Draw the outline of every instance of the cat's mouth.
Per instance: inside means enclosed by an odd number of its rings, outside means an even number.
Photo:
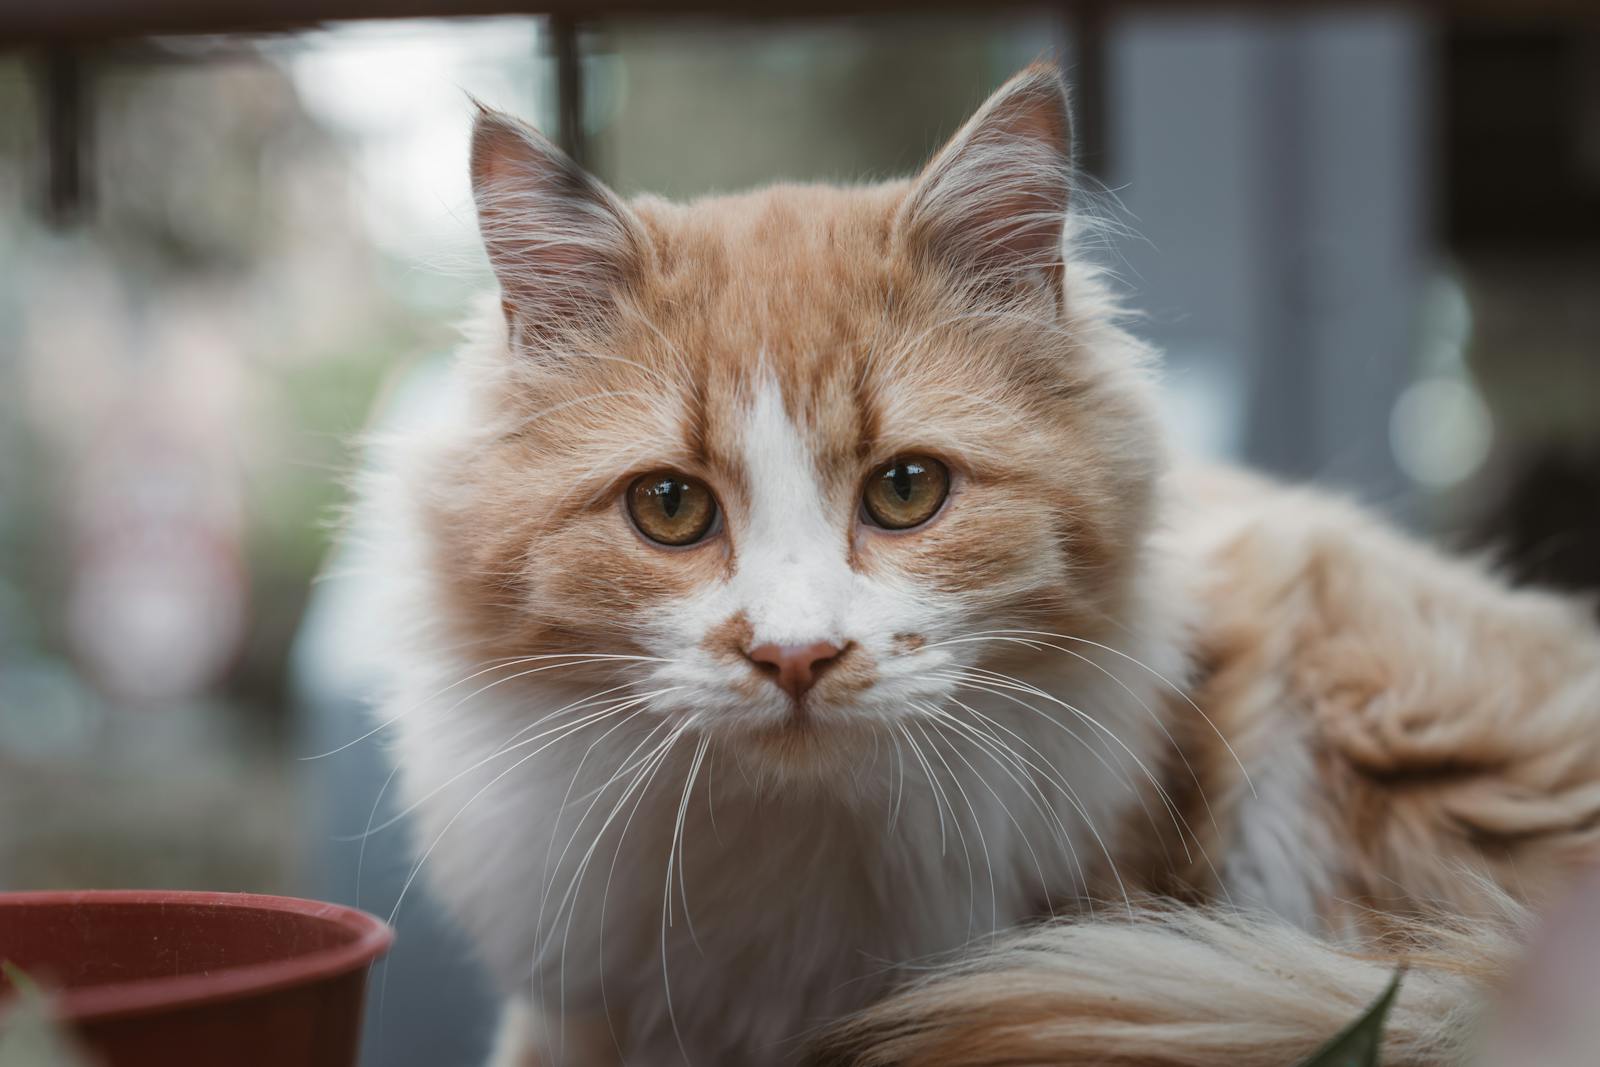
[[[826,699],[817,694],[807,694],[806,699],[791,703],[784,714],[742,719],[732,727],[730,740],[760,756],[796,766],[822,759],[832,760],[858,746],[873,746],[875,737],[880,741],[883,728],[876,717],[865,711],[848,695],[843,699]]]
[[[793,714],[781,720],[769,721],[744,729],[736,742],[757,762],[786,774],[807,775],[838,761],[841,755],[849,751],[858,730],[844,717],[834,716],[823,719],[807,714]]]

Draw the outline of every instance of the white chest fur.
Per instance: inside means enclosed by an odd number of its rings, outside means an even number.
[[[499,983],[550,1019],[549,1040],[562,1042],[562,1018],[589,1028],[605,1019],[633,1063],[778,1063],[805,1033],[873,999],[916,967],[1071,900],[1114,845],[1108,835],[1145,774],[1156,737],[1159,682],[1118,658],[1096,656],[1094,664],[1057,654],[1018,679],[1052,698],[1026,692],[964,694],[961,724],[915,720],[866,744],[849,774],[850,787],[766,783],[731,748],[705,744],[686,734],[652,759],[677,724],[650,714],[596,721],[566,732],[560,724],[583,721],[581,710],[533,723],[589,694],[553,684],[501,686],[465,700],[454,691],[425,701],[460,669],[417,665],[390,707],[402,712],[398,750],[403,796],[415,808],[424,875],[476,939]]]

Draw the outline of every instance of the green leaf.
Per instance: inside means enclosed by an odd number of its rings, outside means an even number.
[[[69,1034],[59,1026],[50,1013],[48,999],[31,977],[9,960],[0,960],[0,971],[11,985],[15,996],[8,999],[0,1013],[0,1067],[90,1067],[90,1061],[84,1057]]]
[[[1403,968],[1394,974],[1386,989],[1368,1008],[1363,1014],[1297,1067],[1379,1067],[1383,1030],[1387,1015],[1397,995],[1404,972]]]
[[[37,985],[23,970],[9,959],[0,959],[0,975],[4,976],[18,994],[24,996],[37,996],[39,992]]]

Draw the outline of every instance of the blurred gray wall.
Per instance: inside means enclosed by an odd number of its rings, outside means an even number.
[[[1430,159],[1428,39],[1419,20],[1390,12],[1288,18],[1143,17],[1120,24],[1110,37],[1108,183],[1117,190],[1140,237],[1120,246],[1133,303],[1149,316],[1139,330],[1166,351],[1173,399],[1193,442],[1285,475],[1342,485],[1403,514],[1410,494],[1390,451],[1388,425],[1395,398],[1414,375],[1418,305],[1430,271],[1432,212],[1424,198]]]

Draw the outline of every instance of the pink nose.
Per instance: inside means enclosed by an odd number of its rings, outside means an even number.
[[[797,702],[811,689],[824,670],[839,659],[844,650],[826,640],[804,645],[764,644],[748,650],[747,656],[761,672],[767,675]]]

